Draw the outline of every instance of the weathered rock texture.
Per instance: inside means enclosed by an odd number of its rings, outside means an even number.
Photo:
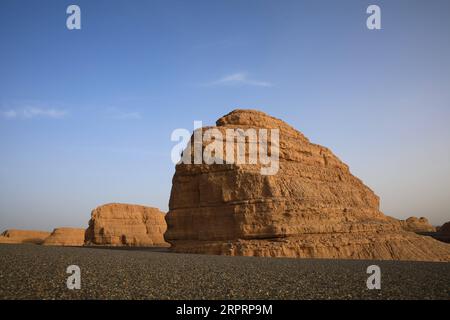
[[[124,246],[169,246],[164,240],[164,233],[167,227],[163,213],[159,209],[137,205],[113,203],[101,206],[92,211],[90,222],[85,234],[85,245],[91,245]]]
[[[85,229],[79,228],[68,228],[65,227],[61,228],[55,228],[49,237],[44,240],[43,245],[62,246],[83,246],[84,242],[85,233]]]
[[[229,128],[255,129],[262,128],[279,128],[280,168],[276,176],[260,175],[260,165],[208,164],[177,164],[171,194],[168,213],[166,217],[168,228],[165,237],[176,252],[254,256],[324,258],[425,260],[444,261],[450,260],[450,246],[430,238],[406,231],[379,210],[379,198],[357,178],[351,174],[347,165],[342,162],[327,148],[311,143],[305,136],[282,121],[257,111],[249,110],[236,110],[216,121],[216,128],[223,132]]]
[[[418,218],[416,217],[411,217],[405,220],[400,220],[400,222],[402,226],[406,231],[410,231],[420,233],[432,232],[436,232],[436,228],[430,224],[427,218],[423,217]]]
[[[40,244],[50,235],[50,232],[43,231],[27,230],[19,230],[11,229],[3,232],[0,236],[0,243],[8,243],[21,244],[25,243]]]

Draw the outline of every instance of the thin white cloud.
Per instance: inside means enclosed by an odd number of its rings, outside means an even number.
[[[32,107],[25,107],[27,108],[13,109],[7,110],[0,113],[4,118],[11,119],[23,119],[42,118],[46,118],[59,119],[64,117],[68,114],[65,110],[49,108],[48,109],[44,108]]]
[[[236,73],[224,76],[221,78],[217,80],[211,82],[206,85],[215,86],[219,85],[228,86],[243,86],[245,85],[250,86],[267,87],[271,87],[272,83],[265,81],[261,81],[250,78],[246,72],[238,72]]]

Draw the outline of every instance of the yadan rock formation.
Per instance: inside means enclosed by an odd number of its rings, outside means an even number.
[[[43,231],[27,230],[19,230],[11,229],[3,232],[0,236],[0,243],[22,244],[26,243],[37,244],[42,244],[45,239],[50,235],[50,232]]]
[[[164,240],[164,233],[167,227],[165,220],[165,215],[159,209],[137,205],[112,203],[100,206],[92,211],[90,222],[85,234],[85,245],[124,246],[169,246]]]
[[[439,231],[442,235],[446,235],[450,236],[450,221],[448,222],[447,222],[441,226],[440,225]]]
[[[450,246],[427,237],[403,230],[399,223],[394,222],[379,210],[379,197],[360,180],[351,174],[348,166],[338,159],[328,148],[312,143],[301,133],[280,120],[258,111],[248,110],[236,110],[219,119],[214,128],[223,133],[228,129],[279,129],[279,171],[274,175],[263,175],[260,170],[263,164],[191,164],[177,163],[172,187],[168,213],[166,219],[168,227],[165,237],[175,252],[254,256],[321,258],[411,260],[450,261]],[[194,155],[195,145],[192,141],[182,154]],[[258,141],[252,138],[246,140],[246,153],[248,156],[249,145]],[[201,146],[204,151],[209,143],[203,141]],[[204,132],[210,128],[204,128],[194,132]],[[278,144],[270,139],[270,144]],[[222,150],[226,159],[226,151]]]
[[[414,232],[419,233],[436,232],[436,228],[430,224],[427,218],[423,217],[418,218],[416,217],[411,217],[405,220],[400,220],[400,222],[402,226],[405,230]]]
[[[79,228],[68,228],[65,227],[61,228],[55,228],[49,237],[45,239],[45,241],[41,244],[45,245],[56,246],[83,246],[84,242],[85,234],[85,229]]]
[[[450,222],[446,222],[445,224],[440,227],[433,237],[441,241],[448,243],[450,243]]]

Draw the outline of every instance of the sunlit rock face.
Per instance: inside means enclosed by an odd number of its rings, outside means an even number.
[[[173,181],[168,213],[166,219],[168,227],[165,237],[174,251],[179,252],[230,255],[314,258],[377,259],[448,261],[450,257],[450,247],[433,239],[404,230],[399,223],[379,212],[379,197],[359,179],[351,174],[348,167],[327,148],[310,142],[304,135],[281,120],[255,110],[236,110],[217,120],[215,128],[224,133],[228,129],[279,129],[279,168],[275,175],[261,175],[262,164],[177,164]],[[247,156],[251,144],[260,142],[254,139],[245,139],[245,148]],[[190,143],[185,151],[194,154],[195,143]],[[203,150],[209,145],[203,141],[202,146]]]
[[[0,243],[24,244],[26,243],[37,244],[42,244],[45,239],[50,235],[50,232],[45,231],[27,230],[22,230],[10,229],[4,231],[0,236]]]
[[[423,217],[418,218],[416,217],[411,217],[405,220],[401,220],[402,225],[405,230],[420,233],[432,232],[436,232],[436,228],[430,224],[427,218]]]
[[[104,205],[97,208],[92,211],[90,222],[85,234],[85,245],[91,245],[122,246],[169,246],[164,240],[164,233],[167,227],[163,214],[159,209],[137,205],[112,203]]]
[[[43,243],[43,245],[54,246],[83,246],[84,242],[85,233],[85,229],[81,228],[71,228],[63,227],[61,228],[55,228],[49,237],[47,237]]]

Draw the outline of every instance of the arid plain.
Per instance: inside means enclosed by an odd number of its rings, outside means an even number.
[[[190,161],[177,163],[173,179],[168,214],[147,206],[116,203],[101,205],[93,210],[87,228],[56,227],[52,232],[31,230],[6,230],[0,237],[0,298],[7,299],[318,299],[446,299],[450,298],[450,264],[449,223],[436,228],[424,217],[399,220],[380,212],[378,196],[359,179],[351,174],[349,166],[345,164],[327,148],[310,142],[304,135],[283,121],[256,110],[235,110],[217,120],[216,126],[198,129],[203,138],[199,145],[195,140],[196,132],[182,155]],[[231,129],[236,135],[232,141],[243,139],[244,158],[250,157],[253,149],[261,151],[262,136],[265,140],[265,162],[239,163],[219,162],[230,157],[227,141],[221,141]],[[66,268],[70,265],[80,266],[82,287],[68,291]],[[381,289],[369,290],[367,284],[367,268],[375,264],[381,271]],[[195,163],[196,149],[203,154],[210,149],[214,163]],[[276,170],[270,174],[261,174],[269,167]]]

